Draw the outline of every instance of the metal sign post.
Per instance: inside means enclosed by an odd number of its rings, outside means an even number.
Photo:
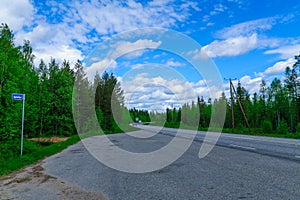
[[[20,155],[22,158],[23,150],[23,140],[24,124],[24,115],[25,99],[25,94],[12,94],[12,100],[21,100],[23,101],[22,110],[22,125],[21,140],[21,146]]]

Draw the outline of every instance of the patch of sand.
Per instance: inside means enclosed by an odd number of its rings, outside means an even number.
[[[37,163],[13,173],[12,174],[0,177],[0,200],[5,200],[12,199],[16,200],[20,199],[25,200],[30,199],[50,199],[61,199],[68,200],[75,199],[82,200],[86,199],[93,200],[109,200],[103,193],[86,191],[83,189],[65,182],[55,177],[46,174],[42,166],[43,162],[41,161]]]

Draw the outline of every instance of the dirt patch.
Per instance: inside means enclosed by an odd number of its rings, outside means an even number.
[[[41,143],[54,143],[63,142],[67,140],[69,138],[50,137],[52,138],[34,138],[28,139],[28,140]]]
[[[0,200],[15,199],[25,199],[23,200],[32,199],[52,199],[63,199],[67,200],[76,199],[106,200],[108,199],[103,193],[99,192],[94,192],[86,191],[81,188],[67,183],[61,180],[46,173],[41,165],[43,164],[43,162],[39,162],[12,174],[0,177]]]
[[[27,182],[31,180],[31,178],[27,177],[23,177],[25,178],[17,178],[9,182],[4,184],[5,185],[9,185],[13,183],[20,183]]]

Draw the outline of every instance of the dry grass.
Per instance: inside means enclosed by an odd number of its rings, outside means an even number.
[[[52,138],[34,138],[28,139],[28,140],[41,143],[54,143],[63,142],[67,140],[69,138],[50,137]]]

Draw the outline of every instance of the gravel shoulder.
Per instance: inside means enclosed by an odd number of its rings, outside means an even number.
[[[20,199],[24,200],[43,199],[55,200],[56,199],[79,199],[104,200],[109,199],[105,195],[100,192],[89,192],[84,190],[84,189],[61,180],[58,178],[47,174],[42,166],[45,161],[39,161],[39,162],[20,170],[8,175],[0,177],[0,200],[4,200],[13,199],[15,200]]]

